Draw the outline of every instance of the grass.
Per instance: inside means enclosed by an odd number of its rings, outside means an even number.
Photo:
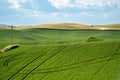
[[[0,54],[0,80],[119,80],[120,78],[119,73],[120,75],[120,31],[109,30],[105,31],[93,30],[69,30],[49,29],[38,29],[37,28],[33,29],[15,30],[14,31],[14,43],[17,43],[22,45],[18,48]],[[9,44],[10,44],[10,30],[0,30],[0,50]],[[93,38],[91,39],[90,37],[94,37],[94,40]]]

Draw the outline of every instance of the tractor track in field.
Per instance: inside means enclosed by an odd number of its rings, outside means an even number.
[[[45,76],[49,75],[47,74],[45,74],[42,78],[39,79],[42,80],[46,77]],[[70,53],[72,50],[73,49],[68,49],[67,52],[69,51]],[[58,60],[63,56],[59,56],[57,60]],[[78,46],[74,46],[73,48],[80,47]],[[51,65],[56,62],[55,60]],[[58,63],[61,62],[60,60]],[[65,54],[68,55],[70,54]],[[67,45],[68,47],[68,44]],[[66,50],[65,49],[65,51],[66,51]],[[64,56],[65,56],[65,55],[64,54]],[[31,72],[31,74],[32,74],[32,73]]]
[[[3,65],[5,66],[3,67],[8,67],[9,62],[10,62],[15,59],[12,59],[16,57],[17,57],[30,50],[28,49],[24,51],[23,51],[18,54],[12,56],[8,59],[4,61]],[[34,47],[30,48],[30,49],[34,49],[32,48]]]
[[[34,68],[23,77],[22,80],[26,79],[29,74],[30,74],[40,66],[43,64],[56,55],[62,50],[66,47],[64,46],[55,53],[43,61],[37,66]]]
[[[13,57],[8,59],[4,61],[3,65],[4,67],[8,67],[8,64],[12,61],[16,59],[14,58],[19,56],[18,54],[17,56],[13,56]],[[24,53],[24,52],[23,51],[23,53]]]
[[[24,73],[24,70],[23,73],[19,73],[19,72],[25,68],[27,66],[33,62],[38,59],[38,57],[36,58],[32,61],[30,61],[32,62],[27,65],[26,63],[25,67],[22,67],[23,69],[19,70],[8,79],[9,80],[17,74],[26,74],[22,79],[22,80],[26,79],[29,74],[34,74],[45,73],[49,73],[62,71],[66,70],[80,67],[89,65],[99,63],[105,62],[102,67],[99,67],[101,68],[97,70],[93,76],[90,76],[92,77],[88,80],[92,80],[95,75],[99,72],[100,72],[102,68],[104,68],[105,65],[109,63],[109,61],[114,60],[112,59],[117,59],[119,58],[114,58],[115,55],[119,55],[120,53],[116,53],[119,51],[120,47],[119,45],[118,47],[113,54],[106,56],[100,57],[93,59],[88,60],[75,63],[73,63],[71,64],[58,67],[54,67],[50,68],[37,70],[36,72],[32,72],[34,71],[40,66],[50,59],[51,58],[53,57],[63,49],[65,48],[65,46],[59,50],[54,54],[50,56],[42,62],[37,66],[30,71],[29,69],[29,72]],[[84,64],[75,66],[73,65],[80,64],[81,63],[86,63],[88,64]],[[98,59],[103,59],[105,60],[100,60]],[[95,63],[91,61],[96,61]],[[106,57],[108,59],[105,59]],[[90,62],[92,63],[87,63]],[[99,61],[97,61],[96,60],[97,60]],[[71,66],[73,67],[70,67]]]
[[[106,56],[93,59],[83,61],[74,63],[71,64],[58,67],[53,67],[55,68],[51,67],[53,68],[43,69],[39,69],[42,70],[47,70],[51,69],[60,68],[71,66],[78,64],[85,63],[97,60],[106,58],[112,56],[110,55],[111,56]],[[115,54],[118,55],[120,54],[120,53],[117,53],[119,54]]]
[[[8,78],[8,80],[9,80],[17,74],[26,67],[33,62],[44,55],[46,54],[41,54],[41,55],[37,57],[28,63],[18,70],[18,71]]]
[[[101,61],[100,61],[93,63],[86,64],[79,66],[75,66],[67,68],[55,70],[51,71],[53,70],[49,71],[39,72],[32,73],[35,74],[39,74],[43,73],[41,74],[46,73],[51,73],[64,71],[72,69],[78,68],[90,65],[100,63],[107,61],[109,59]],[[112,58],[111,60],[115,59],[119,59],[117,58]],[[23,73],[22,72],[22,74],[23,74]],[[24,74],[25,74],[25,73],[24,72]]]
[[[4,64],[3,62],[4,67],[9,67],[9,63],[15,60],[22,59],[19,57],[25,58],[30,57],[34,57],[32,56],[16,56],[18,57],[14,57],[14,59],[9,59],[5,60]]]
[[[3,62],[3,66],[6,67],[8,67],[9,62],[12,61],[14,59],[11,59],[17,57],[25,52],[29,51],[29,49],[33,49],[35,47],[32,47],[23,51],[18,54],[10,56],[10,55],[2,57],[0,57],[0,59],[1,59],[5,58],[10,57],[9,59],[5,60],[5,62]],[[17,51],[13,52],[16,53],[16,52]],[[11,61],[9,61],[9,60],[10,60]],[[3,75],[3,74],[2,73],[2,75]]]
[[[79,67],[87,66],[92,64],[96,64],[96,63],[102,63],[102,62],[108,61],[110,59],[100,60],[101,61],[91,62],[91,61],[94,61],[94,60],[89,60],[85,62],[84,60],[83,62],[80,63],[87,63],[87,64],[77,65],[77,66],[75,66],[71,64],[69,65],[62,66],[62,67],[60,66],[61,67],[47,68],[47,69],[41,69],[36,71],[37,71],[31,74],[39,74],[39,73],[52,73],[52,72],[60,72],[60,71],[65,71],[65,70],[74,69],[74,68],[79,68]],[[25,72],[24,73],[20,73],[20,74],[27,74],[28,71],[25,73]],[[112,61],[113,59],[118,59],[118,58],[111,58]],[[87,63],[87,62],[91,62],[91,63]],[[74,64],[78,64],[78,63],[74,63]],[[72,67],[70,67],[72,65]],[[79,63],[79,64],[81,64]],[[120,53],[119,53],[120,54]],[[118,54],[117,55],[118,55]],[[51,69],[51,70],[50,69]]]
[[[47,74],[45,74],[44,76],[39,79],[42,80],[46,77],[45,76],[49,75]],[[72,50],[73,49],[68,49],[67,52],[68,53],[68,51],[71,52]],[[63,56],[59,56],[57,60],[58,60]],[[56,62],[55,60],[54,63],[53,61],[51,65]],[[72,47],[75,48],[76,48],[76,46]],[[60,62],[59,60],[58,64]],[[70,54],[66,54],[67,55],[68,55]],[[79,47],[78,45],[77,47]],[[68,47],[68,44],[67,45]],[[64,56],[65,56],[65,55],[64,54]],[[31,74],[32,74],[32,73],[31,72]]]
[[[46,54],[48,53],[46,52],[44,53],[39,56],[35,58],[31,61],[18,70],[18,71],[8,78],[8,80],[12,79],[15,75],[16,75],[22,70],[33,62],[37,60],[39,58],[45,55]]]
[[[8,67],[8,64],[10,60],[8,59],[3,63],[4,67]]]
[[[18,54],[10,56],[10,55],[2,57],[0,57],[0,59],[5,59],[3,58],[11,57],[8,59],[4,61],[6,62],[3,62],[3,66],[6,67],[8,67],[8,65],[10,61],[9,60],[16,57],[17,57],[27,51],[29,51],[29,49],[33,49],[35,47],[32,47],[23,51]],[[13,52],[16,53],[16,52],[17,51]],[[12,61],[13,60],[11,60],[11,61]],[[2,75],[3,75],[3,74],[2,73]]]
[[[3,59],[9,57],[15,57],[20,55],[24,53],[22,52],[25,52],[29,50],[28,48],[27,50],[23,51],[18,54],[13,55],[9,55],[2,57],[0,57],[0,59]],[[34,48],[35,47],[31,47],[30,49]],[[17,53],[17,51],[13,52],[16,53]]]
[[[63,56],[56,57],[59,59],[56,59],[57,61],[55,61],[51,63],[51,65],[55,63],[56,62],[60,63],[62,61],[59,61],[58,60],[63,57]],[[66,54],[63,55],[65,56],[69,56],[69,52],[74,51],[71,49],[67,49],[69,50],[66,50],[68,54],[64,55]],[[76,48],[76,46],[72,47],[75,48]],[[67,44],[67,46],[68,46],[68,45]],[[78,46],[77,45],[77,47],[78,47]]]
[[[115,51],[113,55],[111,55],[111,57],[107,60],[105,64],[104,64],[92,75],[89,80],[92,80],[94,77],[95,76],[107,65],[116,54],[119,50],[120,48],[120,44],[117,49]]]

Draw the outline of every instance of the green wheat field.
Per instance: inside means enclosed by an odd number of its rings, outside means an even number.
[[[24,29],[14,29],[13,40],[13,44],[18,44],[21,46],[20,47],[4,52],[0,52],[0,80],[120,80],[120,30],[105,30],[85,29],[67,29],[35,28],[28,28]],[[0,30],[0,50],[4,49],[7,46],[11,44],[11,30],[6,28],[1,27]]]

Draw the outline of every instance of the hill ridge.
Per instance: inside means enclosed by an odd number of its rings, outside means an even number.
[[[39,28],[52,29],[65,29],[72,30],[83,29],[87,29],[100,30],[120,30],[120,23],[116,24],[112,24],[98,25],[90,25],[75,23],[56,23],[52,24],[43,24],[39,25],[27,26],[18,26],[13,29],[19,30],[24,29],[35,28]],[[2,26],[1,27],[2,29]]]

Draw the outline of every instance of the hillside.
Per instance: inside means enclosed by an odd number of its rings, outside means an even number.
[[[18,44],[21,46],[20,47],[4,52],[0,52],[0,80],[119,80],[120,76],[119,77],[120,71],[120,31],[118,30],[100,30],[90,29],[92,30],[86,29],[63,29],[47,28],[49,27],[43,28],[26,28],[26,27],[23,29],[14,29],[13,34],[13,44]],[[11,44],[11,35],[12,33],[10,29],[0,29],[0,51],[4,49],[4,47],[5,47]]]
[[[120,30],[120,24],[115,24],[101,25],[86,25],[74,23],[60,23],[56,24],[47,24],[32,26],[20,26],[15,28],[15,29],[20,30],[21,29],[34,28],[43,28],[56,29],[68,29],[72,30],[76,29],[74,30],[79,29],[88,29],[101,30]]]
[[[14,41],[16,43],[21,42],[19,43],[24,42],[36,42],[51,41],[66,41],[79,40],[84,42],[85,41],[90,37],[94,36],[100,39],[106,40],[119,39],[120,39],[120,31],[110,31],[112,30],[107,31],[91,30],[62,30],[48,29],[44,29],[34,28],[32,29],[31,27],[30,29],[16,30],[13,31]],[[8,30],[0,30],[0,42],[2,43],[6,42],[4,43],[9,43],[11,40],[11,30],[7,29]]]
[[[79,24],[73,23],[60,23],[56,24],[45,24],[33,26],[20,26],[15,29],[20,29],[33,28],[44,28],[57,29],[87,29],[89,27],[86,25]]]
[[[38,46],[32,45],[34,46],[21,46],[21,47],[11,51],[5,53],[0,55],[0,68],[1,70],[0,75],[0,79],[3,80],[48,80],[80,80],[78,79],[85,80],[101,80],[102,77],[102,80],[119,80],[119,76],[120,72],[119,73],[120,63],[120,42],[116,42],[112,41],[114,42],[109,42],[89,43],[82,43],[58,45],[48,46],[44,46],[40,45]]]
[[[92,26],[96,28],[96,29],[105,30],[120,30],[120,24],[110,24],[106,25],[96,25]]]
[[[0,29],[8,29],[10,28],[6,25],[0,24]]]

